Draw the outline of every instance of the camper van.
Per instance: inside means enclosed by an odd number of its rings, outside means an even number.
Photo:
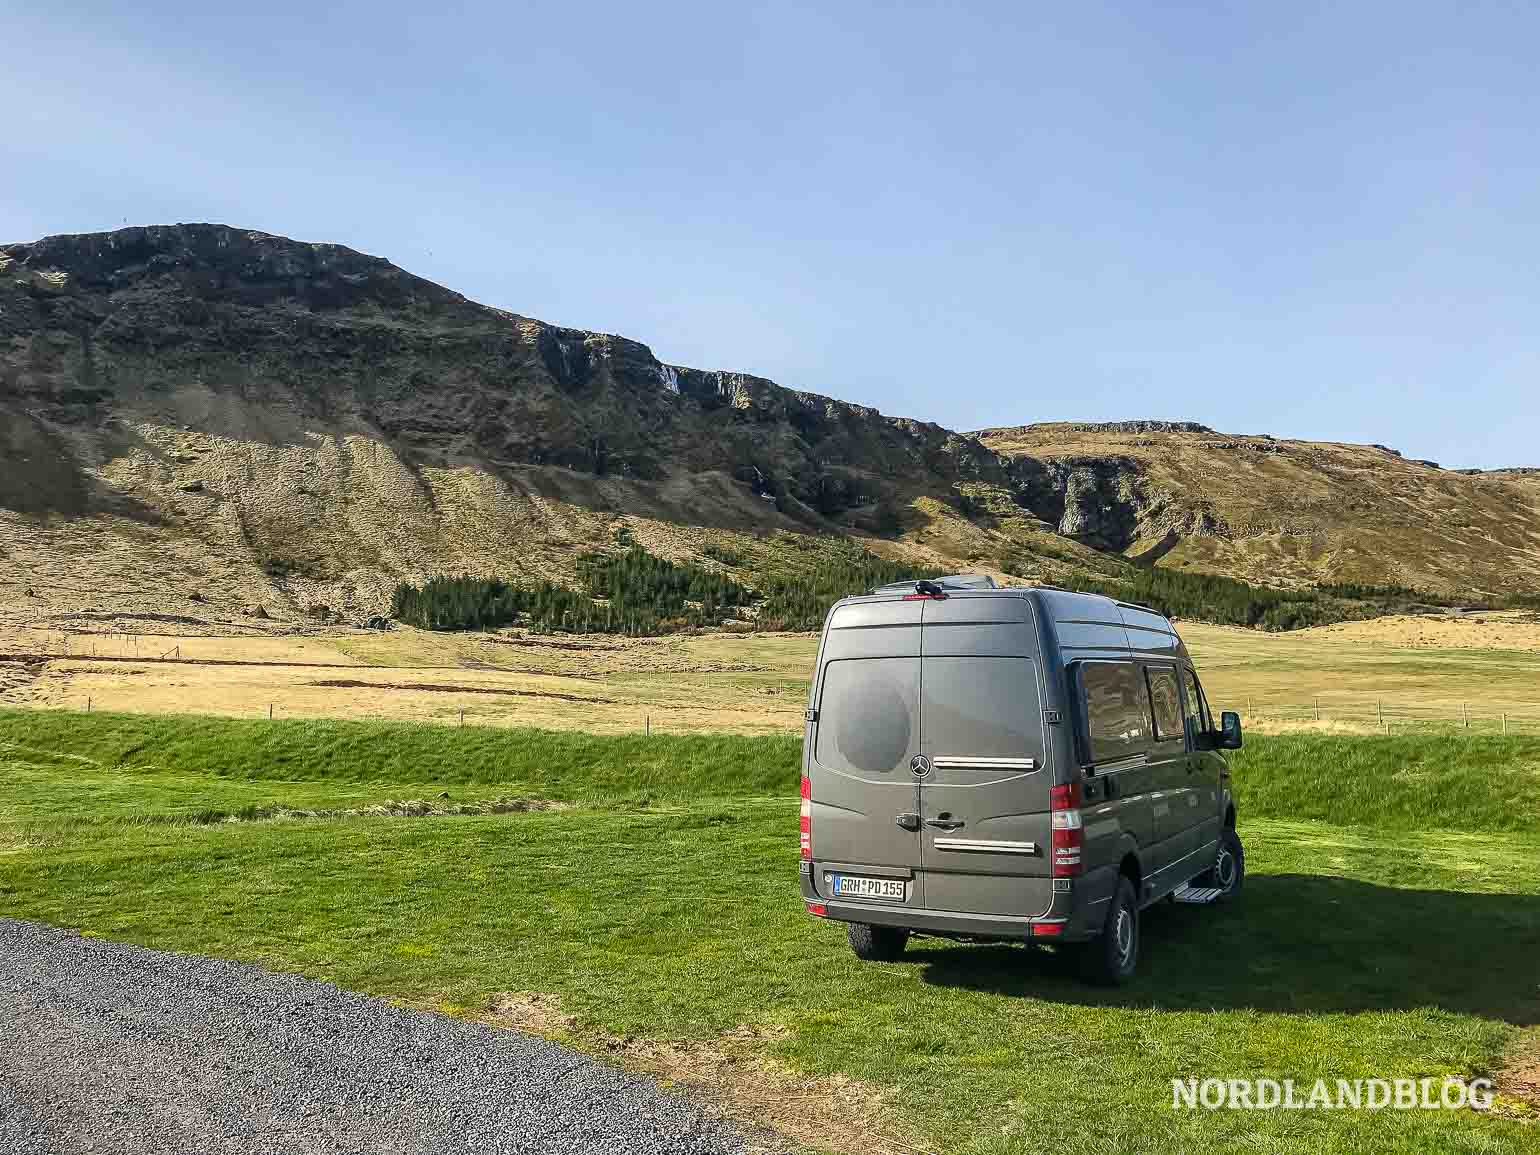
[[[1141,910],[1160,900],[1204,904],[1231,898],[1241,890],[1245,865],[1224,751],[1241,746],[1240,717],[1227,711],[1216,727],[1189,652],[1168,619],[1150,608],[1049,587],[997,588],[991,579],[962,575],[884,587],[837,603],[826,618],[806,715],[801,790],[801,885],[809,914],[847,922],[850,946],[861,959],[893,961],[913,935],[1050,944],[1078,952],[1086,979],[1113,986],[1128,981],[1137,966]]]

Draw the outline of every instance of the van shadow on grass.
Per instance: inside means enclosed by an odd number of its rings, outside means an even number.
[[[1287,874],[1248,876],[1240,899],[1214,908],[1158,903],[1142,912],[1141,966],[1128,987],[1108,990],[1082,985],[1069,958],[1014,946],[949,944],[913,952],[924,982],[1055,1001],[1175,1010],[1251,1009],[1279,1013],[1348,1013],[1434,1007],[1530,1027],[1540,1021],[1540,895],[1476,893],[1397,889],[1339,877]]]

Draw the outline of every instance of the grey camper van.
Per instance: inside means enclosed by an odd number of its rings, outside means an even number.
[[[801,883],[808,913],[847,922],[850,945],[862,959],[895,960],[911,934],[1075,945],[1088,980],[1111,984],[1127,982],[1137,962],[1141,909],[1160,899],[1202,903],[1233,896],[1242,886],[1244,861],[1224,751],[1241,746],[1240,718],[1228,712],[1216,728],[1196,672],[1171,622],[1148,608],[1048,587],[997,588],[989,578],[962,576],[889,586],[838,602],[826,618],[806,716],[801,793]]]

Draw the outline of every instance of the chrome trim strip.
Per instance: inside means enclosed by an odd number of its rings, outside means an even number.
[[[1147,768],[1150,763],[1148,754],[1140,754],[1128,758],[1091,767],[1094,772],[1094,777],[1100,777],[1109,776],[1125,772],[1129,770]]]
[[[997,853],[1035,855],[1038,848],[1034,842],[969,839],[971,838],[945,838],[939,837],[934,839],[933,845],[936,849],[945,850]]]
[[[990,757],[934,756],[931,764],[935,769],[958,768],[1011,769],[1033,770],[1038,768],[1035,758]]]

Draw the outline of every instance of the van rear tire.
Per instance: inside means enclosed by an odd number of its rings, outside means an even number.
[[[852,922],[847,925],[848,940],[852,950],[857,957],[865,961],[893,962],[900,958],[904,952],[910,933],[908,929],[857,923]]]
[[[1107,918],[1101,933],[1080,947],[1080,964],[1082,976],[1087,982],[1103,986],[1122,986],[1132,978],[1137,965],[1140,940],[1139,906],[1133,886],[1126,876],[1120,876],[1117,888],[1109,904]]]

